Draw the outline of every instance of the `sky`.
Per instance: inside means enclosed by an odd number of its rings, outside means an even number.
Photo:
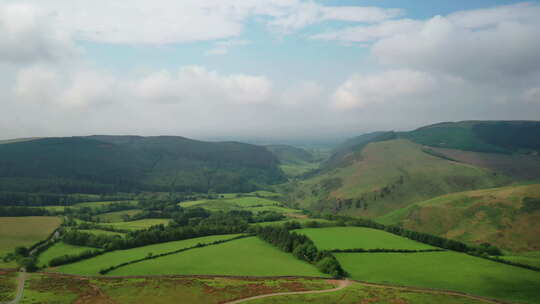
[[[201,139],[236,139],[311,140],[347,137],[378,130],[407,130],[442,121],[479,120],[539,120],[540,114],[540,2],[480,0],[411,1],[399,0],[181,0],[46,0],[0,0],[0,139],[53,136],[76,136],[98,134],[175,135]]]

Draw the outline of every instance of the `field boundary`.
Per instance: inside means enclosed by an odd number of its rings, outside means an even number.
[[[141,279],[148,278],[153,279],[162,278],[198,278],[203,279],[222,278],[248,280],[261,280],[284,279],[295,279],[318,280],[329,280],[329,277],[305,276],[247,276],[225,275],[183,275],[179,274],[173,275],[148,275],[126,276],[90,276],[52,272],[35,272],[38,274],[51,275],[87,279]],[[421,293],[442,294],[470,298],[488,303],[501,304],[515,304],[513,302],[465,293],[463,292],[432,288],[408,286],[394,284],[376,283],[358,280],[348,279],[348,281],[362,284],[362,285],[381,288],[402,289]]]

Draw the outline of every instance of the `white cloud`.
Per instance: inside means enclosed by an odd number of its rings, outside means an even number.
[[[358,109],[363,109],[376,104],[386,104],[390,106],[407,98],[421,96],[434,90],[436,86],[436,80],[426,73],[410,70],[393,70],[369,75],[353,75],[341,85],[337,89],[332,98],[334,107],[341,110]]]
[[[304,81],[293,87],[287,89],[279,96],[279,100],[282,105],[291,106],[300,106],[305,107],[311,105],[315,102],[326,97],[322,94],[324,94],[324,88],[319,84],[313,81]]]
[[[59,31],[51,26],[43,12],[31,5],[19,4],[0,4],[0,61],[23,63],[38,61],[43,61],[58,60],[74,54],[76,52],[74,47],[66,33]]]
[[[334,40],[348,42],[369,42],[383,38],[405,33],[407,33],[419,28],[422,24],[422,22],[409,19],[401,19],[399,20],[391,20],[373,25],[349,27],[341,30],[328,32],[312,35],[310,38],[324,40]]]
[[[242,46],[250,44],[250,42],[246,40],[240,40],[230,39],[232,40],[219,41],[214,44],[214,47],[206,52],[206,55],[222,55],[227,54],[230,49],[237,46]]]

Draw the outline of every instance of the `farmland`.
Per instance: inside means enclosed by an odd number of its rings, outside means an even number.
[[[538,303],[540,299],[540,273],[533,271],[490,261],[454,252],[435,252],[431,253],[415,253],[411,254],[393,253],[340,253],[336,255],[341,264],[350,274],[351,278],[363,281],[440,289],[458,291],[481,296],[531,303]]]
[[[19,246],[30,246],[48,237],[61,223],[61,219],[57,217],[0,217],[0,256],[3,256]],[[13,264],[5,265],[0,259],[0,266],[9,266]],[[39,226],[39,230],[35,228]]]
[[[298,213],[298,210],[285,207],[282,203],[268,198],[258,197],[252,196],[254,197],[244,197],[226,198],[228,197],[217,199],[189,201],[180,203],[180,206],[185,208],[196,207],[204,208],[210,211],[220,211],[243,210],[250,211],[254,213],[257,213],[265,211],[272,211],[283,214],[290,213]]]
[[[60,272],[73,274],[90,275],[97,275],[101,269],[120,264],[126,262],[146,257],[150,254],[158,255],[159,254],[174,251],[180,249],[194,246],[200,243],[210,243],[214,241],[229,239],[238,235],[220,235],[218,236],[211,236],[172,242],[169,242],[146,246],[125,250],[119,250],[111,252],[75,263],[61,266],[56,269]]]
[[[104,226],[110,226],[117,229],[128,230],[139,230],[149,228],[150,226],[163,224],[164,225],[168,224],[171,221],[168,219],[144,219],[140,220],[124,222],[118,222],[101,224]]]
[[[101,214],[95,217],[101,222],[119,222],[124,221],[124,218],[128,218],[136,214],[141,212],[143,210],[137,209],[133,209],[131,210],[127,210],[112,212]]]
[[[199,248],[168,256],[130,265],[111,272],[110,275],[125,275],[158,274],[162,275],[169,274],[197,274],[220,275],[263,276],[281,276],[285,275],[308,276],[324,276],[314,266],[296,259],[291,255],[287,254],[255,237],[251,237],[220,244]]]
[[[121,236],[125,235],[123,233],[110,231],[96,229],[92,229],[84,230],[86,229],[81,229],[78,231],[83,232],[90,233],[96,235],[114,235]]]
[[[41,254],[40,253],[38,265],[46,267],[53,258],[65,255],[69,255],[78,254],[86,250],[95,250],[95,248],[86,247],[82,246],[75,246],[63,243],[64,242],[58,242],[49,248]]]
[[[323,250],[340,249],[353,249],[357,248],[368,249],[399,249],[416,250],[433,249],[434,247],[398,236],[392,234],[384,231],[369,228],[353,227],[332,227],[330,228],[310,228],[294,231],[306,235],[313,240],[318,248]]]

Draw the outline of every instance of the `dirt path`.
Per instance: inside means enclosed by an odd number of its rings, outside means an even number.
[[[22,300],[24,289],[26,277],[26,273],[23,269],[19,274],[17,281],[18,283],[16,296],[13,300],[6,302],[1,303],[3,304],[16,304],[20,302],[20,300]]]
[[[291,295],[312,294],[316,294],[333,292],[338,291],[345,288],[349,286],[352,282],[348,280],[337,280],[331,282],[337,282],[337,287],[332,289],[320,290],[311,291],[289,292],[274,293],[270,294],[256,296],[242,299],[224,303],[225,304],[234,304],[241,303],[253,300],[258,299],[277,296]]]

